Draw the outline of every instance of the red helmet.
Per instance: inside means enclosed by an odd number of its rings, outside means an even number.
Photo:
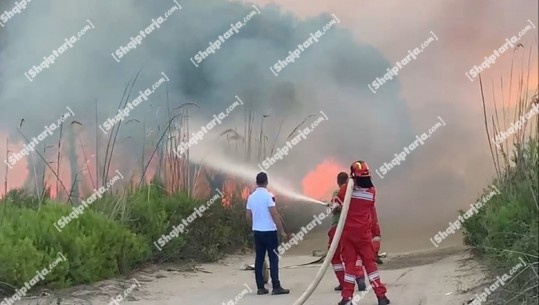
[[[369,168],[366,162],[364,161],[356,161],[351,165],[350,169],[351,171],[350,176],[354,178],[355,177],[370,177],[371,175]]]

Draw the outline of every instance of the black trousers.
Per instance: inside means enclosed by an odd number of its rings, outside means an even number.
[[[279,241],[277,231],[253,231],[254,235],[256,256],[255,261],[255,277],[258,290],[264,288],[263,267],[266,254],[267,252],[270,262],[270,273],[273,289],[281,287],[278,274],[278,266],[279,258],[277,254],[278,243]]]

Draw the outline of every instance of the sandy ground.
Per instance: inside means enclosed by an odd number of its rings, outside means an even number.
[[[323,248],[312,246],[324,244],[325,240],[321,234],[285,254],[281,262],[280,278],[284,287],[291,289],[291,294],[282,296],[256,295],[253,271],[240,271],[242,264],[252,264],[254,260],[252,255],[240,256],[230,256],[218,263],[198,265],[194,270],[189,271],[184,267],[172,266],[158,270],[144,270],[123,281],[114,280],[102,282],[92,286],[77,287],[69,291],[55,292],[51,296],[17,303],[22,305],[39,304],[93,304],[100,305],[111,304],[111,297],[125,294],[124,300],[118,303],[128,303],[134,305],[196,305],[200,304],[231,305],[291,305],[304,291],[318,271],[320,264],[301,266],[297,265],[313,261],[312,250]],[[387,284],[389,297],[393,304],[412,305],[456,305],[463,304],[472,297],[474,292],[484,279],[479,264],[472,260],[470,255],[462,246],[400,254],[391,253],[380,268],[382,281]],[[336,304],[340,299],[339,293],[332,291],[337,282],[332,271],[328,269],[322,281],[312,296],[305,304],[315,305]],[[376,298],[372,292],[360,300],[358,304],[376,304]],[[64,295],[60,303],[57,302],[60,295]]]

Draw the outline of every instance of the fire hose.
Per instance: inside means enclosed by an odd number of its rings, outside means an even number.
[[[314,279],[304,292],[292,305],[303,305],[307,301],[314,291],[319,284],[326,271],[339,243],[341,237],[348,211],[352,193],[354,185],[353,179],[349,179],[341,213],[337,227],[334,237],[327,254],[322,265],[318,271]]]

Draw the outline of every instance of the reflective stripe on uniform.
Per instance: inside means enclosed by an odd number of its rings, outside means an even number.
[[[344,266],[341,264],[333,264],[332,267],[333,265],[333,270],[336,271],[344,271]]]
[[[345,272],[344,281],[350,283],[355,283],[355,278],[357,278],[353,275],[347,274]]]
[[[380,278],[379,273],[380,272],[376,271],[368,274],[369,281],[371,281],[371,282],[376,280]]]
[[[372,193],[361,190],[354,190],[352,194],[352,198],[362,199],[365,200],[374,201],[374,196]]]

